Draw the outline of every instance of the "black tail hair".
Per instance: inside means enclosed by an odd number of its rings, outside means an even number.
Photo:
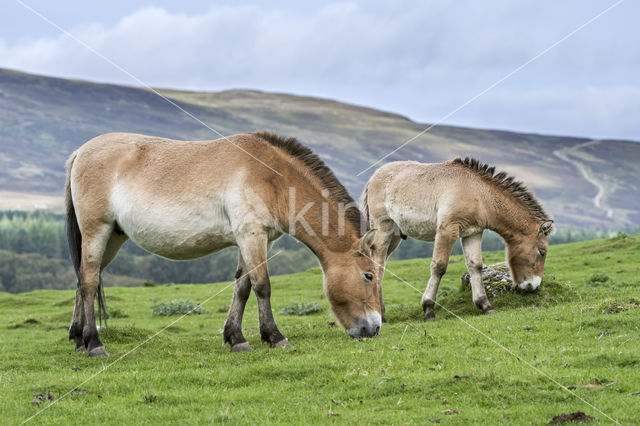
[[[78,223],[72,198],[70,185],[71,171],[76,155],[75,152],[67,163],[67,178],[65,192],[66,220],[66,231],[69,248],[69,253],[77,278],[77,285],[79,288],[81,279],[80,272],[82,249],[82,235]],[[107,312],[103,286],[101,277],[100,276],[97,295],[100,326],[102,325],[102,319],[104,315],[105,327],[108,330],[107,321],[108,316]]]

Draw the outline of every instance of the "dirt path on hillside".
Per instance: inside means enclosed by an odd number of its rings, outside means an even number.
[[[554,155],[560,159],[570,164],[578,169],[584,178],[586,180],[598,189],[598,193],[593,197],[592,201],[597,208],[606,210],[606,214],[608,218],[613,218],[613,209],[602,206],[602,199],[605,194],[605,190],[604,186],[588,173],[584,165],[576,160],[573,159],[566,155],[566,151],[576,150],[601,142],[598,140],[593,140],[575,146],[553,151]]]

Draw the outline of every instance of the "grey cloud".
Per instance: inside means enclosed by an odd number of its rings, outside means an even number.
[[[147,7],[126,15],[114,24],[82,22],[73,27],[72,33],[150,85],[201,90],[218,90],[241,87],[322,96],[395,111],[421,121],[435,121],[530,58],[612,3],[606,2],[474,2],[416,1],[399,3],[371,2],[339,2],[306,7],[251,5],[214,7],[203,13],[177,13],[158,7]],[[640,6],[623,4],[448,120],[463,125],[566,134],[640,139],[640,124],[629,117],[638,107],[640,48],[636,42],[639,31],[631,16]],[[129,84],[133,81],[62,34],[15,42],[0,41],[0,65],[39,73]]]

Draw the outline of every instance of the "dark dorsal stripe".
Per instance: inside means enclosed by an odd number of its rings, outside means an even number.
[[[525,206],[531,214],[542,222],[552,220],[535,197],[523,183],[515,180],[513,176],[509,176],[503,171],[496,173],[495,168],[481,162],[474,158],[467,157],[463,160],[457,157],[452,163],[461,165],[473,171],[505,192],[511,194],[513,198]]]
[[[288,154],[302,162],[309,171],[320,180],[324,188],[327,189],[332,200],[338,203],[342,203],[346,207],[345,216],[348,221],[352,224],[359,234],[362,232],[361,223],[361,214],[356,204],[345,188],[336,177],[329,167],[315,154],[307,147],[298,142],[296,138],[290,137],[285,137],[266,131],[260,131],[255,134],[276,148],[280,148]]]

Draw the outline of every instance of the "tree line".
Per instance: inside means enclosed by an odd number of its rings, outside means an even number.
[[[32,212],[3,212],[0,216],[0,291],[16,293],[40,289],[67,289],[76,287],[76,278],[70,263],[63,216],[45,211]],[[149,253],[129,241],[123,247],[114,261],[106,268],[105,285],[140,285],[146,280],[162,283],[199,283],[225,281],[233,279],[237,264],[237,249],[232,247],[206,257],[190,261],[171,261]],[[308,248],[291,237],[286,235],[275,242],[270,254],[281,252],[268,263],[272,275],[300,272],[318,265],[317,260]],[[605,229],[562,229],[550,238],[550,243],[554,244],[610,237],[617,232]],[[402,242],[390,258],[395,260],[430,257],[434,244],[411,239]],[[486,231],[483,240],[483,251],[498,250],[505,248],[498,234]],[[459,240],[453,250],[454,254],[462,254]],[[630,233],[640,231],[636,228],[620,230]]]

